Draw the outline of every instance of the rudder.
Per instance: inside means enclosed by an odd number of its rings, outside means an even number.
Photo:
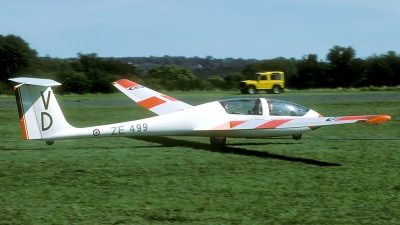
[[[73,128],[65,119],[65,118],[51,88],[51,86],[61,85],[59,83],[48,79],[26,78],[13,78],[12,81],[23,83],[14,87],[19,116],[19,120],[21,128],[23,139],[26,140],[40,139],[50,141],[57,139],[57,134],[66,129]]]

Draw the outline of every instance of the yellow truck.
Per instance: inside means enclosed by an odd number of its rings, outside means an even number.
[[[254,94],[262,90],[267,92],[265,93],[269,93],[278,94],[284,92],[284,72],[278,71],[263,71],[265,72],[260,72],[255,74],[255,80],[247,80],[241,81],[239,86],[242,94]]]

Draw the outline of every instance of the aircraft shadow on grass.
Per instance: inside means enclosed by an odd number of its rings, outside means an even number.
[[[226,154],[234,154],[246,156],[251,156],[263,158],[269,158],[287,161],[294,162],[300,162],[313,165],[322,166],[342,166],[336,163],[332,163],[316,160],[297,157],[293,157],[276,154],[272,154],[267,152],[263,152],[234,147],[229,146],[225,146],[221,148],[217,148],[207,144],[195,142],[184,140],[179,140],[167,137],[137,137],[133,139],[160,144],[165,147],[187,147],[206,151],[223,153]],[[246,145],[264,145],[266,144],[260,143],[247,143]],[[276,144],[289,144],[287,143],[273,143]]]

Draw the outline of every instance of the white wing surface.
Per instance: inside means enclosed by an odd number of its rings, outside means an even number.
[[[153,90],[132,81],[126,79],[122,79],[112,83],[113,85],[130,98],[138,104],[143,107],[159,115],[163,115],[187,109],[193,107],[193,106],[183,102],[176,99]]]
[[[221,124],[215,127],[211,127],[206,129],[215,130],[247,130],[270,129],[291,128],[308,127],[313,130],[321,126],[345,124],[365,122],[373,124],[378,124],[383,123],[391,119],[390,115],[361,115],[357,116],[348,116],[330,117],[308,118],[272,118],[269,120],[258,119],[244,120],[235,120],[228,123]]]

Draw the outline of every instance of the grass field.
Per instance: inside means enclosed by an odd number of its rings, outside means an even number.
[[[228,146],[222,150],[211,149],[207,138],[187,137],[166,137],[141,139],[117,138],[56,141],[51,147],[40,141],[22,141],[16,107],[0,107],[1,130],[0,155],[0,224],[161,224],[165,223],[188,224],[400,224],[400,128],[400,99],[376,100],[385,92],[375,92],[354,102],[359,92],[337,93],[346,100],[333,101],[327,100],[305,101],[309,95],[329,95],[329,93],[303,93],[293,92],[278,96],[302,100],[298,103],[311,107],[326,116],[386,113],[392,115],[392,120],[382,125],[356,124],[325,127],[303,135],[303,139],[297,142],[290,138],[276,139],[228,139]],[[127,100],[121,93],[112,95],[58,96],[64,103],[63,111],[71,124],[77,127],[118,122],[153,116],[153,114],[133,104],[110,104],[115,100]],[[235,92],[169,93],[174,97],[182,99],[193,105],[214,98],[238,96]],[[6,105],[14,101],[12,96],[1,96],[0,102]]]

